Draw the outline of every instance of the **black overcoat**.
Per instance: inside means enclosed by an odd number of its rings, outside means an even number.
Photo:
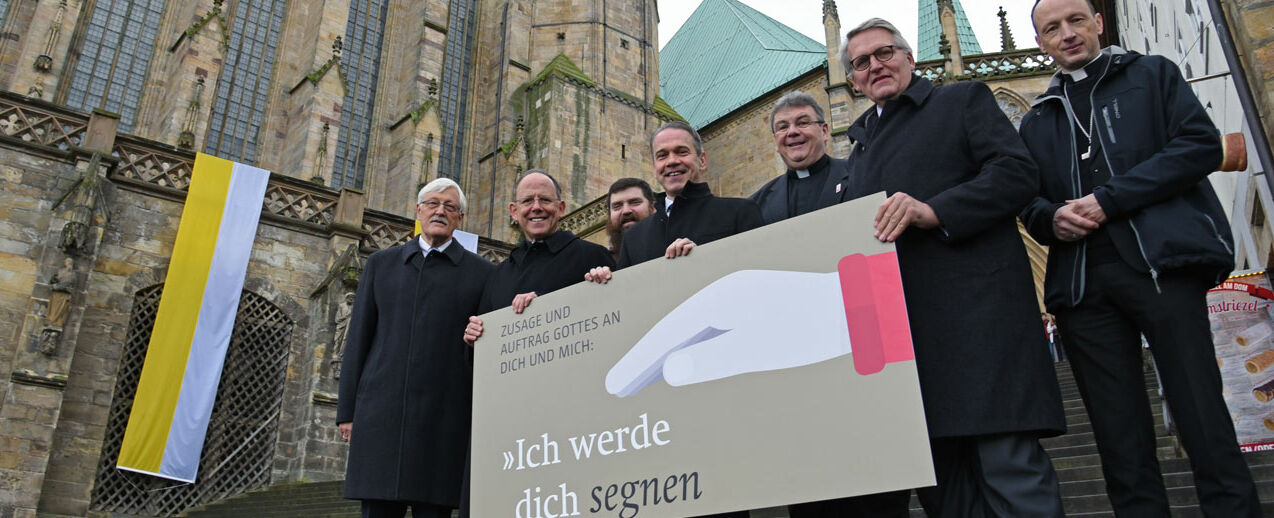
[[[859,196],[883,190],[890,195],[901,191],[932,206],[942,224],[938,229],[907,229],[896,242],[930,436],[943,437],[1034,431],[1047,435],[1063,433],[1065,427],[1058,386],[1042,328],[1029,264],[1015,216],[1036,194],[1039,174],[1021,140],[984,83],[970,81],[935,88],[930,81],[917,77],[900,97],[886,103],[882,117],[877,117],[874,105],[850,127],[849,136],[855,142],[850,158],[852,195]]]
[[[664,257],[668,246],[678,238],[688,238],[699,246],[762,226],[761,211],[753,201],[741,198],[726,198],[714,196],[706,183],[688,182],[681,194],[672,205],[672,215],[668,216],[664,210],[666,193],[657,193],[655,202],[656,212],[624,231],[618,261],[619,269],[657,258]]]
[[[512,250],[508,258],[500,263],[491,277],[482,299],[478,314],[509,306],[516,295],[529,292],[543,295],[582,281],[591,268],[602,266],[615,267],[614,259],[605,247],[584,240],[566,230],[559,230],[553,234],[535,244],[524,240]]]
[[[443,253],[424,257],[417,239],[371,255],[366,262],[350,319],[340,381],[337,422],[353,421],[344,493],[345,498],[419,502],[458,507],[470,430],[472,375],[463,334],[470,315],[477,314],[480,297],[495,266],[453,241]]]

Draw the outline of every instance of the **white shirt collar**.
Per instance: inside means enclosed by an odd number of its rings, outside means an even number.
[[[418,235],[418,244],[426,257],[431,251],[436,251],[443,253],[448,246],[455,240],[450,238],[439,247],[430,247],[422,235]]]
[[[674,199],[670,197],[665,197],[665,205],[664,210],[666,216],[670,216],[670,209],[673,204]]]

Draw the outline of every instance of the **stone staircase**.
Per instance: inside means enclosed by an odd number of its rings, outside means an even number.
[[[1068,434],[1042,441],[1060,477],[1065,512],[1072,517],[1113,517],[1090,424],[1068,364],[1058,363],[1057,371],[1068,425]],[[267,489],[238,496],[188,513],[189,518],[225,518],[236,517],[269,518],[300,517],[308,518],[355,517],[359,515],[359,503],[341,498],[342,481],[333,481],[274,486]],[[1154,405],[1159,457],[1174,517],[1201,517],[1188,460],[1177,450],[1175,438],[1168,434],[1163,424],[1161,404],[1153,371],[1148,368],[1145,372],[1148,392]],[[1245,454],[1256,482],[1265,516],[1274,517],[1274,451]],[[752,510],[752,518],[787,518],[786,508]],[[913,496],[911,516],[924,517],[917,500]]]

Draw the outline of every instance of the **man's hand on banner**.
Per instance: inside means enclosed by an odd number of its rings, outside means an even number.
[[[677,239],[666,248],[665,257],[669,259],[688,255],[697,246],[694,242],[688,238],[682,238]]]
[[[531,302],[538,295],[534,292],[527,292],[515,296],[512,302],[512,307],[515,314],[520,314],[529,306]]]
[[[584,277],[585,281],[603,284],[608,283],[613,277],[613,273],[610,267],[605,266],[593,267]]]
[[[465,330],[464,336],[464,340],[468,345],[473,346],[476,341],[483,335],[483,322],[478,316],[471,316]]]

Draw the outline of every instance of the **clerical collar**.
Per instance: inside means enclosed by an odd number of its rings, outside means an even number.
[[[1088,78],[1091,74],[1095,74],[1100,67],[1099,62],[1106,56],[1105,53],[1099,53],[1098,56],[1082,67],[1073,71],[1062,71],[1062,74],[1066,75],[1070,78],[1072,82],[1079,82]]]
[[[802,180],[814,175],[820,174],[826,169],[830,159],[830,155],[824,154],[815,162],[809,165],[807,168],[798,170],[788,169],[787,172],[790,178],[794,178],[798,180]]]
[[[441,245],[437,247],[433,247],[429,245],[423,235],[418,236],[418,242],[423,254],[427,256],[432,251],[437,251],[440,253],[445,253],[445,251],[455,239],[450,238]]]

